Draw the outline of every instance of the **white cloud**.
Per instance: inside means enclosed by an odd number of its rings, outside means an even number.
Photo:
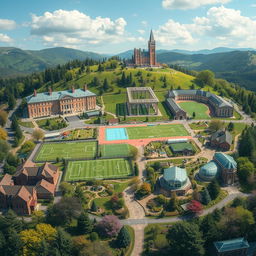
[[[164,25],[160,26],[159,25],[159,30],[155,31],[155,36],[156,40],[160,42],[160,44],[168,46],[174,45],[185,44],[191,44],[196,42],[192,35],[186,26],[187,25],[181,24],[170,19]]]
[[[16,22],[13,20],[4,19],[0,19],[0,29],[3,30],[10,30],[15,29],[16,25]]]
[[[256,8],[256,4],[251,4],[251,7]]]
[[[0,42],[7,43],[11,43],[13,41],[8,35],[0,33]]]
[[[59,9],[53,12],[45,12],[42,16],[32,15],[31,28],[31,34],[33,35],[42,37],[45,43],[56,46],[62,45],[69,46],[69,45],[88,44],[94,45],[104,43],[118,43],[129,40],[133,40],[133,37],[131,37],[126,33],[125,28],[127,24],[123,17],[113,20],[107,17],[105,18],[99,16],[94,19],[87,15],[76,10],[68,11]]]
[[[141,24],[146,27],[148,24],[148,22],[144,20],[145,21],[141,21]]]
[[[168,9],[182,9],[184,10],[189,9],[193,9],[197,8],[201,6],[213,4],[224,4],[229,2],[232,0],[163,0],[162,3],[163,8]]]
[[[145,30],[142,29],[139,29],[136,31],[142,35],[145,34]]]
[[[214,41],[215,40],[220,42],[224,45],[229,45],[241,47],[256,47],[256,21],[249,17],[243,16],[239,10],[229,9],[221,6],[219,7],[213,7],[209,9],[206,16],[198,17],[194,18],[193,23],[187,24],[181,24],[172,20],[169,20],[156,31],[156,39],[160,41],[163,45],[179,45],[179,43],[187,44],[188,43],[192,44],[201,40],[203,44],[207,39]]]

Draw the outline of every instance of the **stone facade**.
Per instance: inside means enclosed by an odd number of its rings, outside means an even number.
[[[229,103],[222,98],[212,93],[204,91],[198,90],[172,90],[174,91],[169,91],[168,96],[167,100],[166,98],[166,103],[169,109],[173,115],[175,120],[180,119],[186,119],[187,117],[184,113],[185,111],[175,102],[178,101],[195,101],[203,103],[209,105],[210,108],[213,116],[226,118],[228,117],[232,117],[234,113],[234,107]]]
[[[134,65],[139,66],[148,66],[153,67],[158,65],[156,59],[156,42],[155,42],[152,30],[151,29],[150,38],[148,42],[148,51],[143,50],[134,48],[133,63]]]
[[[28,116],[31,118],[42,117],[54,115],[59,115],[80,114],[86,112],[86,111],[95,110],[96,106],[96,95],[93,93],[87,90],[87,86],[85,84],[84,90],[71,88],[73,89],[71,90],[56,92],[54,92],[50,89],[48,93],[37,93],[35,90],[33,95],[27,97]]]

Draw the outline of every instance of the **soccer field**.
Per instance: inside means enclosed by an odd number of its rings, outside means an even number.
[[[62,158],[69,159],[77,159],[94,158],[96,155],[97,147],[97,143],[94,141],[90,141],[86,142],[71,142],[49,143],[44,143],[40,148],[35,158],[35,161],[54,161],[58,156],[61,160]]]
[[[181,108],[185,111],[187,112],[190,117],[193,117],[193,111],[196,114],[195,119],[210,119],[209,113],[209,109],[208,106],[202,103],[197,102],[193,101],[189,101],[185,102],[182,102],[178,103]]]
[[[96,160],[76,161],[70,161],[68,164],[65,176],[65,181],[81,181],[91,179],[108,179],[123,178],[132,175],[132,169],[130,164],[128,160],[124,159],[104,159],[100,160]]]
[[[114,157],[112,158],[119,157],[127,157],[131,156],[131,146],[127,144],[104,144],[106,145],[101,145],[100,148],[101,157]]]
[[[171,125],[164,125],[144,126],[130,127],[126,127],[126,129],[129,139],[147,139],[152,138],[169,137],[184,136],[188,136],[189,134],[188,132],[182,124],[173,124]]]

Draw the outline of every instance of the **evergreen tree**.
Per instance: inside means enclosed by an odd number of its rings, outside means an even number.
[[[12,120],[11,126],[12,130],[16,131],[17,127],[19,126],[18,121],[16,115],[13,115]]]
[[[77,221],[77,229],[79,233],[83,234],[87,234],[92,232],[93,228],[93,223],[90,219],[87,213],[83,212],[82,212]]]
[[[15,107],[16,103],[16,101],[14,95],[11,93],[10,92],[7,96],[8,102],[8,108],[11,110]]]
[[[173,225],[169,230],[167,236],[166,236],[168,241],[169,241],[171,253],[170,255],[188,256],[203,256],[205,252],[204,249],[203,244],[204,246],[204,241],[202,237],[202,235],[197,224],[191,223],[184,221]]]
[[[209,192],[207,188],[205,188],[202,192],[201,194],[202,198],[201,200],[204,205],[208,205],[210,203],[211,199]]]
[[[200,230],[202,231],[203,235],[203,236],[205,240],[208,245],[217,240],[220,238],[219,229],[218,231],[218,226],[217,226],[213,217],[210,213],[203,218],[203,219],[200,224]]]
[[[212,180],[210,184],[209,184],[207,188],[208,188],[209,193],[212,200],[215,200],[218,196],[220,192],[220,187],[216,179],[215,179],[213,180]]]
[[[174,211],[176,210],[178,206],[177,201],[177,197],[175,192],[173,192],[171,198],[168,203],[166,209],[169,211]]]
[[[97,212],[98,211],[98,207],[95,202],[96,201],[93,201],[91,207],[91,211],[93,212]]]
[[[107,79],[105,77],[103,84],[103,90],[106,91],[109,89],[109,84]]]
[[[130,234],[125,226],[123,226],[119,232],[117,238],[117,243],[119,247],[124,248],[129,246],[131,242],[131,239]]]
[[[126,84],[126,79],[125,72],[122,72],[121,81],[120,79],[121,86],[125,86]]]
[[[7,229],[5,233],[6,245],[3,255],[8,256],[15,256],[20,255],[21,250],[22,246],[22,243],[19,235],[15,229],[9,228],[11,229]]]
[[[62,256],[69,256],[71,255],[72,245],[72,241],[70,235],[61,228],[57,228],[57,232],[55,240],[53,242],[50,255],[54,255],[55,256],[59,255]]]
[[[227,125],[229,126],[227,127],[229,131],[233,131],[234,129],[234,124],[235,123],[231,122]]]

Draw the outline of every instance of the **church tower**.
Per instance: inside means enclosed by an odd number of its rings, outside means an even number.
[[[156,66],[156,55],[155,50],[156,46],[154,38],[153,32],[151,29],[150,37],[148,43],[149,59],[149,65],[152,66]]]

